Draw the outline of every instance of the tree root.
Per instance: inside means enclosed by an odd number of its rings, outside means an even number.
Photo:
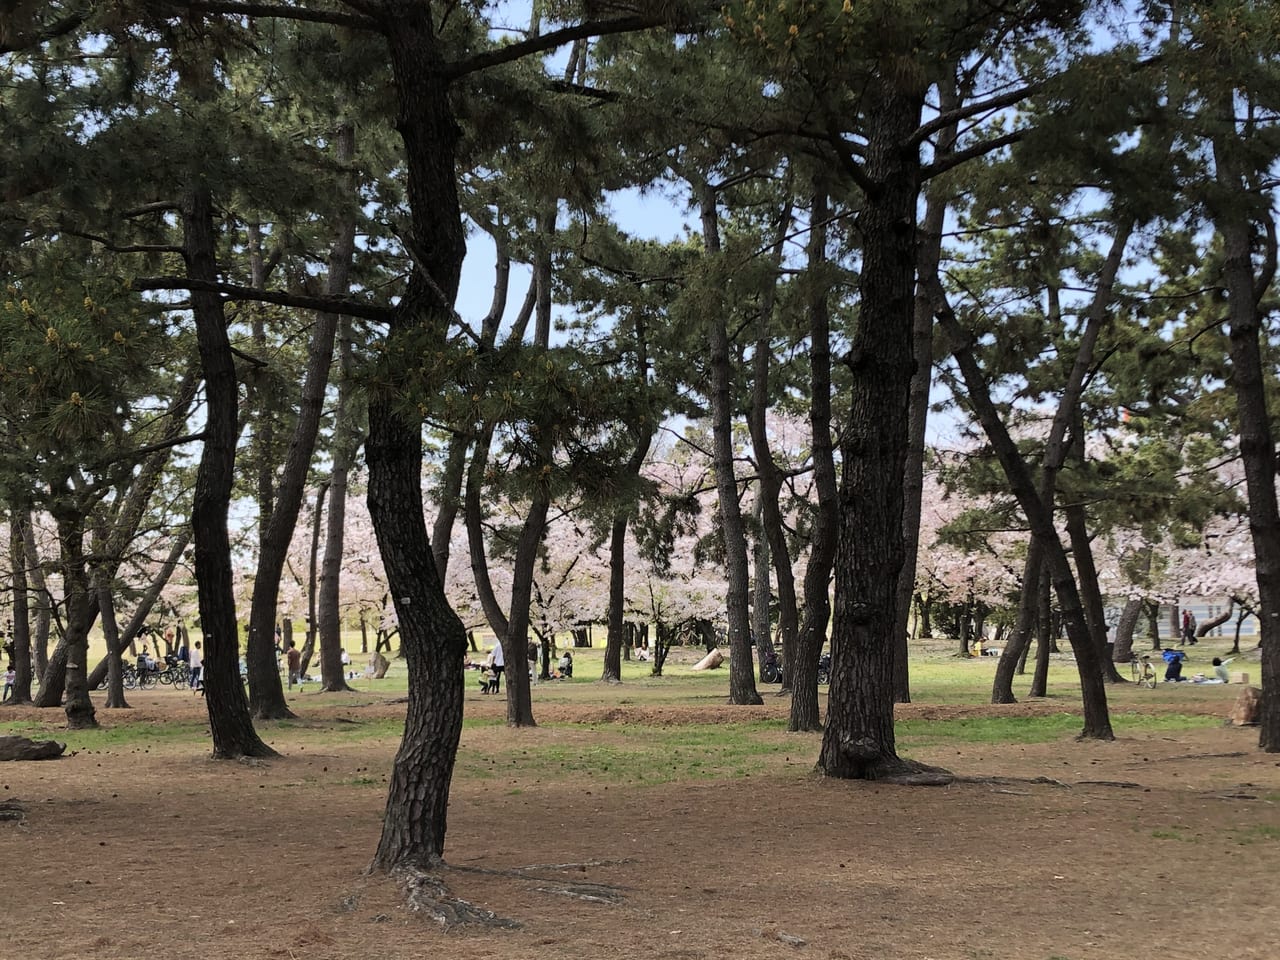
[[[501,917],[493,912],[451,895],[443,880],[438,876],[415,869],[406,867],[395,870],[394,876],[400,883],[404,891],[408,907],[415,912],[424,914],[446,930],[461,926],[479,926],[494,929],[515,929],[521,926],[517,921]]]
[[[9,821],[21,823],[25,820],[26,812],[25,806],[21,801],[15,800],[0,801],[0,821]]]

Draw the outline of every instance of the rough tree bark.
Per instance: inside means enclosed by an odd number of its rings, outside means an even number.
[[[876,74],[865,87],[867,144],[863,172],[870,184],[859,217],[863,256],[859,282],[861,310],[845,360],[852,377],[847,425],[841,444],[842,463],[832,638],[832,669],[827,722],[817,767],[828,776],[863,779],[898,779],[929,775],[918,766],[898,758],[894,731],[893,684],[897,588],[903,561],[903,478],[905,474],[910,383],[915,364],[912,341],[915,232],[920,172],[919,150],[906,147],[918,126],[925,92],[908,78]],[[950,778],[939,773],[939,783]]]
[[[254,729],[239,672],[239,657],[228,519],[238,437],[238,386],[222,300],[216,293],[194,291],[191,296],[199,353],[206,386],[206,420],[203,449],[197,476],[192,508],[195,571],[201,625],[205,644],[204,683],[215,758],[274,756],[276,752],[263,743]],[[185,190],[182,206],[184,251],[189,279],[213,285],[219,279],[211,193],[197,177]]]
[[[1270,209],[1259,204],[1253,213],[1261,227],[1262,270],[1254,273],[1255,225],[1242,199],[1257,203],[1240,154],[1244,149],[1236,129],[1236,102],[1233,90],[1228,89],[1216,105],[1222,129],[1212,138],[1217,180],[1223,190],[1209,203],[1223,241],[1223,285],[1228,303],[1231,380],[1236,396],[1239,438],[1248,494],[1248,517],[1254,547],[1261,657],[1261,691],[1259,745],[1265,752],[1280,752],[1280,514],[1275,487],[1276,455],[1267,399],[1268,366],[1262,357],[1262,301],[1274,279],[1277,262],[1275,226]]]

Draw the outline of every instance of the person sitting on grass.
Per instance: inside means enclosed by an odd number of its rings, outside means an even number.
[[[1222,683],[1226,684],[1230,683],[1230,677],[1227,669],[1227,665],[1232,662],[1231,658],[1224,660],[1215,656],[1212,661],[1215,675]]]

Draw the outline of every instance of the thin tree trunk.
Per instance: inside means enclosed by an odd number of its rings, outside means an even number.
[[[706,321],[708,330],[713,459],[724,548],[727,589],[725,604],[730,654],[729,703],[738,705],[763,703],[754,681],[748,607],[748,568],[745,532],[738,495],[738,487],[734,469],[731,392],[732,376],[725,302],[708,304]],[[698,188],[698,199],[707,256],[714,260],[721,255],[716,195],[713,188],[704,182]]]
[[[27,560],[24,542],[24,527],[27,517],[27,510],[14,507],[10,511],[9,532],[9,550],[12,573],[12,636],[15,677],[13,689],[6,703],[10,705],[32,705],[31,687],[33,682],[29,593]]]
[[[804,608],[796,644],[794,662],[785,665],[791,676],[791,703],[787,729],[792,732],[808,732],[822,729],[818,697],[818,667],[830,617],[829,589],[836,548],[839,519],[839,494],[831,434],[830,287],[822,275],[826,267],[829,211],[827,184],[819,178],[814,184],[810,210],[810,234],[806,252],[809,277],[805,307],[809,326],[810,430],[815,493],[817,504],[809,557],[802,586]]]
[[[1052,599],[1051,574],[1047,568],[1042,568],[1037,594],[1038,600],[1036,621],[1037,629],[1036,662],[1029,697],[1042,698],[1047,696],[1047,680],[1052,648],[1052,614],[1051,607]]]
[[[1013,692],[1013,678],[1016,672],[1020,673],[1030,646],[1037,617],[1039,587],[1043,565],[1043,548],[1033,536],[1029,542],[1022,575],[1018,612],[1014,629],[1000,656],[993,684],[992,703],[1012,703],[1017,702]]]
[[[772,652],[768,562],[772,561],[778,608],[778,625],[784,665],[783,690],[789,690],[792,682],[792,664],[797,658],[798,615],[794,572],[780,505],[783,476],[774,459],[767,429],[767,414],[771,401],[770,372],[774,354],[771,334],[778,282],[776,278],[764,291],[756,320],[756,336],[752,361],[752,376],[748,422],[758,477],[759,524],[765,535],[757,559],[756,598],[752,606],[756,652],[762,667],[767,652]],[[776,273],[781,267],[785,241],[792,222],[793,209],[789,200],[780,214],[769,262]]]
[[[191,298],[201,364],[205,379],[206,411],[205,437],[192,505],[195,575],[198,588],[200,618],[205,644],[204,676],[205,700],[210,722],[214,757],[222,758],[275,756],[275,752],[261,741],[254,729],[239,672],[238,629],[236,619],[228,519],[238,437],[238,386],[222,299],[217,293],[193,290]],[[182,212],[188,278],[212,286],[219,281],[211,195],[207,187],[196,181],[186,189]]]

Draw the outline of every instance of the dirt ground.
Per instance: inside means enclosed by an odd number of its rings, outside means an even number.
[[[1124,737],[1113,743],[941,747],[912,754],[966,776],[1011,778],[928,789],[827,781],[811,775],[818,737],[796,736],[796,749],[752,777],[655,785],[621,784],[585,774],[546,776],[537,770],[455,780],[450,816],[446,881],[453,893],[519,924],[515,927],[443,930],[408,911],[394,885],[362,874],[376,845],[395,736],[346,737],[352,723],[402,716],[403,705],[357,705],[302,698],[305,722],[263,730],[284,757],[255,764],[213,762],[186,740],[80,752],[55,762],[0,764],[0,799],[25,802],[26,822],[0,824],[0,958],[309,958],[522,958],[824,958],[972,958],[1224,960],[1276,957],[1275,889],[1280,869],[1280,758],[1257,751],[1255,730],[1216,726],[1184,734]],[[474,756],[519,737],[531,746],[603,736],[629,722],[672,723],[786,714],[786,702],[771,697],[763,708],[544,706],[539,728],[515,732],[499,724],[466,730],[461,750]],[[202,718],[202,703],[181,693],[132,694],[131,723]],[[902,707],[902,717],[1060,712],[1062,703],[1006,707]],[[469,715],[503,716],[501,701],[469,695]],[[34,711],[5,711],[0,719],[38,716]]]

